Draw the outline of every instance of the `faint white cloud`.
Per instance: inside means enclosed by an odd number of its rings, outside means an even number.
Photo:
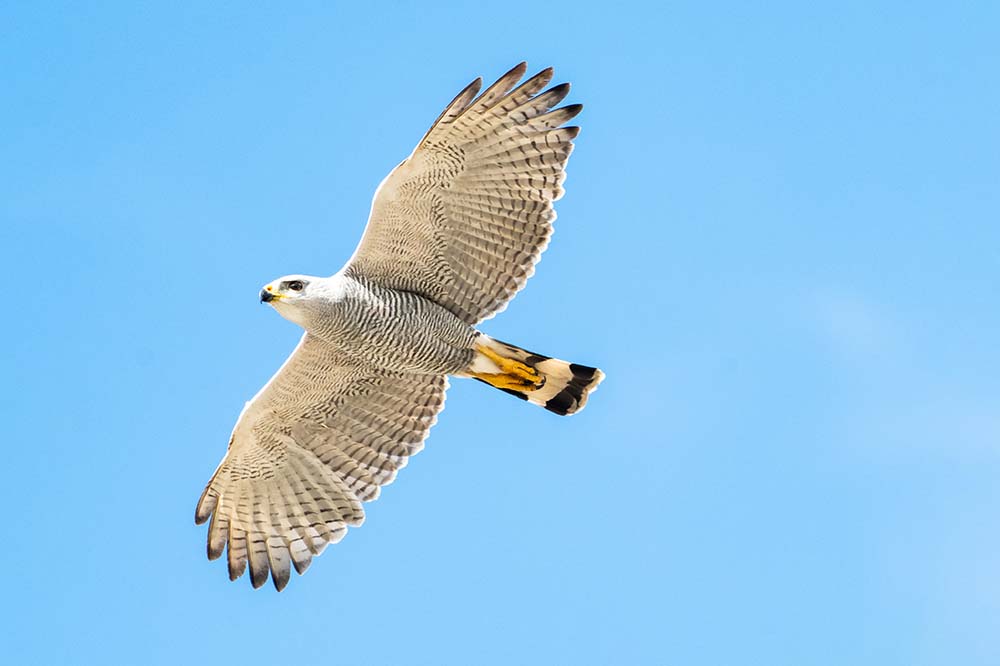
[[[947,452],[950,457],[962,457],[986,454],[991,457],[1000,452],[1000,397],[983,395],[970,390],[966,387],[937,385],[931,379],[919,383],[912,389],[916,394],[904,392],[892,408],[884,411],[871,410],[870,417],[884,435],[884,440],[917,451],[932,448]]]
[[[994,456],[1000,452],[1000,391],[991,389],[975,372],[942,371],[940,340],[921,334],[921,324],[863,294],[842,289],[825,289],[815,292],[808,309],[819,337],[831,355],[830,367],[838,393],[837,410],[845,442],[853,449],[875,453],[879,451],[919,455],[933,452],[947,456]]]
[[[895,325],[886,309],[877,305],[873,301],[858,294],[842,290],[823,290],[816,294],[813,307],[816,320],[822,333],[838,351],[848,355],[866,354],[879,351],[898,343]]]

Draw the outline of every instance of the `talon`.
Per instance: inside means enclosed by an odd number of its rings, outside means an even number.
[[[503,386],[499,388],[510,388],[536,390],[544,385],[544,377],[532,367],[522,362],[501,356],[485,345],[477,346],[477,351],[485,356],[498,366],[502,373],[491,376],[497,378],[507,376],[503,383],[511,383],[522,380],[514,386]],[[493,381],[485,380],[496,386]]]
[[[475,378],[484,381],[497,388],[522,392],[529,392],[536,389],[534,385],[522,379],[508,375],[500,374],[493,374],[478,373],[471,375]]]

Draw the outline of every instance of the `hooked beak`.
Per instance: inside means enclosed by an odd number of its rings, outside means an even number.
[[[283,295],[274,293],[274,283],[269,283],[260,291],[260,303],[270,303],[273,301],[277,301],[283,298]]]

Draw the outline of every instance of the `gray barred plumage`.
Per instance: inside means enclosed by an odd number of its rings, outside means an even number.
[[[561,415],[578,412],[604,376],[600,370],[546,357],[494,339],[475,329],[475,324],[501,310],[526,283],[549,239],[555,214],[551,203],[563,195],[564,170],[578,127],[561,127],[581,111],[577,104],[551,110],[568,94],[568,83],[541,92],[553,76],[549,68],[518,85],[526,70],[522,62],[479,96],[478,78],[452,101],[411,154],[379,185],[362,241],[344,268],[332,277],[288,276],[265,286],[260,299],[306,330],[298,346],[278,372],[245,407],[236,424],[226,454],[203,493],[196,510],[196,523],[210,521],[207,539],[208,557],[215,560],[226,550],[231,580],[249,570],[253,587],[260,587],[270,574],[277,590],[287,585],[292,567],[302,574],[313,558],[364,520],[363,502],[372,500],[422,446],[444,403],[448,375],[476,378]]]

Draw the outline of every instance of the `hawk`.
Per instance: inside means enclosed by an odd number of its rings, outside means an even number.
[[[521,62],[480,95],[481,78],[470,84],[448,105],[411,154],[378,186],[362,241],[345,266],[332,277],[287,275],[264,286],[259,298],[306,331],[282,367],[243,409],[230,438],[228,450],[197,503],[195,523],[209,522],[206,550],[211,561],[227,552],[231,581],[249,569],[252,586],[258,589],[270,577],[279,592],[289,582],[291,566],[301,575],[318,554],[364,520],[363,502],[372,501],[421,447],[444,404],[448,375],[474,378],[562,416],[578,412],[604,376],[600,370],[536,354],[479,332],[474,325],[502,310],[528,280],[552,233],[553,202],[562,196],[566,165],[579,127],[563,126],[582,110],[579,104],[556,107],[570,91],[566,83],[544,90],[554,75],[550,67],[520,83],[527,66]]]

